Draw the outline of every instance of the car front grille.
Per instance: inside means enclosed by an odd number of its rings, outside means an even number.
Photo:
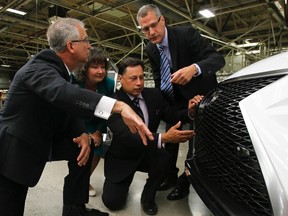
[[[214,182],[217,186],[234,200],[248,207],[255,216],[269,216],[273,215],[268,193],[257,157],[239,107],[239,101],[260,89],[280,78],[280,76],[275,77],[266,77],[219,84],[215,91],[208,94],[201,104],[198,111],[198,116],[195,121],[196,132],[195,143],[195,162],[200,173],[203,171],[208,179]]]

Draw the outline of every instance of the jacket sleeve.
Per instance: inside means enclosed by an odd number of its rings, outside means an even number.
[[[38,96],[57,107],[75,114],[83,116],[94,116],[94,111],[96,107],[102,96],[102,95],[88,90],[82,89],[77,85],[72,84],[65,80],[61,75],[62,71],[60,69],[45,62],[46,63],[39,63],[36,65],[31,64],[26,67],[30,67],[27,71],[21,78],[24,82],[27,88],[34,92]]]
[[[178,32],[178,39],[182,40],[182,43],[186,40],[185,46],[187,46],[186,49],[181,49],[182,51],[181,55],[182,55],[190,56],[190,58],[195,58],[195,61],[190,64],[195,63],[200,67],[203,76],[208,76],[212,74],[214,74],[219,70],[225,65],[225,60],[223,56],[213,47],[207,39],[201,36],[199,32],[195,29],[193,27],[189,26],[190,27],[184,27],[185,34]],[[183,54],[183,51],[188,53],[184,54]],[[185,60],[185,56],[181,56],[184,58]],[[189,61],[189,58],[186,60]],[[180,41],[177,43],[181,43]]]
[[[161,118],[161,120],[165,121],[167,123],[175,124],[179,121],[181,121],[183,123],[187,123],[191,121],[188,114],[188,108],[187,109],[181,107],[180,108],[178,104],[173,105],[169,104],[167,100],[163,97],[161,92],[157,89],[154,89],[153,94],[154,95],[155,95],[159,104],[161,104],[161,108],[160,108],[162,113]],[[187,107],[188,107],[188,103],[187,102]]]

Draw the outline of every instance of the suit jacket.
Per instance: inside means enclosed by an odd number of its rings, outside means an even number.
[[[51,151],[51,146],[56,144],[60,146],[63,141],[68,139],[72,141],[72,137],[76,137],[85,131],[85,127],[78,115],[92,117],[96,106],[102,95],[87,90],[81,89],[76,85],[69,83],[69,74],[62,60],[51,50],[43,50],[27,63],[16,73],[7,95],[4,105],[0,113],[0,173],[14,181],[27,186],[34,186],[38,181],[44,168],[46,162]]]
[[[193,77],[190,82],[185,85],[177,85],[173,84],[173,86],[176,102],[179,103],[186,104],[188,100],[199,94],[205,95],[217,85],[216,72],[225,65],[225,61],[222,55],[215,50],[192,26],[181,26],[177,27],[167,27],[169,48],[171,56],[172,65],[171,74],[182,68],[195,63],[201,68],[201,76]],[[156,45],[150,42],[149,42],[146,49],[150,62],[152,68],[153,76],[155,83],[155,87],[160,88],[160,54]]]
[[[149,121],[148,127],[153,134],[154,140],[148,140],[148,145],[144,146],[140,137],[139,134],[132,134],[129,129],[124,123],[120,115],[116,114],[111,115],[108,121],[108,126],[113,134],[112,141],[106,153],[104,163],[104,170],[106,178],[114,182],[119,182],[135,172],[137,167],[145,155],[148,148],[157,148],[159,134],[156,132],[161,120],[171,123],[176,123],[180,120],[186,122],[190,121],[187,108],[177,112],[176,113],[174,108],[170,106],[164,98],[159,90],[155,88],[143,88],[142,95],[148,109]],[[115,98],[128,104],[135,112],[137,109],[127,94],[121,89],[115,93]]]

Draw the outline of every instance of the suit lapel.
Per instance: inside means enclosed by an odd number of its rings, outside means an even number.
[[[153,116],[155,116],[155,113],[153,99],[145,87],[142,92],[142,95],[146,105],[148,113],[149,125],[153,122]],[[117,98],[117,99],[122,101],[126,103],[137,113],[137,109],[133,102],[129,97],[123,90],[122,87],[116,92]],[[149,101],[149,106],[147,105],[147,101]]]
[[[150,42],[148,43],[151,43],[152,50],[151,48],[152,51],[151,55],[154,60],[155,58],[155,62],[159,65],[157,65],[160,69],[160,54],[158,49],[156,45],[157,44],[154,44]]]
[[[149,90],[148,92],[147,89],[144,88],[142,92],[142,95],[146,105],[148,113],[149,124],[148,129],[150,126],[150,124],[153,124],[153,120],[155,115],[154,103],[153,103],[154,101],[152,95],[149,94]],[[149,102],[149,106],[147,105]]]
[[[136,108],[133,102],[127,94],[123,91],[122,86],[118,91],[117,89],[116,96],[117,94],[117,99],[118,99],[126,103],[135,111],[136,111]]]
[[[167,27],[168,37],[169,49],[171,57],[172,64],[172,68],[173,72],[177,71],[177,42],[176,37],[174,32],[172,28]]]
[[[169,49],[171,57],[172,64],[172,68],[173,72],[176,71],[177,71],[177,46],[178,48],[177,42],[177,38],[175,35],[174,29],[167,27],[168,37]],[[157,44],[153,44],[150,42],[148,43],[151,43],[151,57],[154,59],[156,64],[157,64],[158,68],[160,68],[160,54],[158,49],[156,45]]]

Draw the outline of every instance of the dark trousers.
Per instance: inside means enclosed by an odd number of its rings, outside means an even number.
[[[60,142],[62,143],[56,142],[52,149],[53,149],[52,160],[68,160],[68,165],[69,173],[65,178],[63,192],[63,201],[64,205],[83,205],[89,201],[89,186],[90,172],[93,153],[94,147],[91,151],[90,155],[89,160],[85,166],[80,167],[77,163],[77,157],[80,152],[80,148],[74,143],[70,141],[63,142],[63,140]],[[0,175],[0,215],[11,216],[23,216],[24,212],[26,196],[28,191],[28,187],[17,183],[9,179],[2,175]]]
[[[136,170],[122,181],[120,182],[113,182],[109,179],[106,178],[104,184],[103,189],[102,200],[106,207],[112,210],[118,210],[123,208],[126,202],[130,186],[136,171],[147,172],[148,176],[147,180],[142,192],[141,199],[142,202],[151,202],[155,200],[156,192],[159,185],[163,177],[167,171],[167,165],[169,161],[169,155],[165,150],[161,149],[154,150],[152,151],[148,151],[143,159],[139,164]],[[124,169],[123,171],[126,172],[125,167],[120,167],[117,169]],[[105,160],[109,160],[109,158],[105,158]]]
[[[177,166],[177,162],[179,149],[179,143],[165,143],[165,150],[169,153],[170,157],[170,165],[169,169],[165,178],[166,178],[172,181],[177,179],[178,175],[179,169]],[[166,123],[166,131],[168,131],[173,125],[173,124]],[[182,129],[182,127],[178,129]]]
[[[28,189],[28,187],[17,183],[7,178],[2,175],[0,175],[0,215],[11,216],[23,216],[24,212],[25,202]]]
[[[68,160],[68,167],[69,171],[67,175],[64,180],[63,195],[63,205],[82,205],[88,203],[89,199],[89,186],[91,166],[94,151],[94,147],[95,146],[91,145],[91,150],[90,154],[89,159],[85,166],[79,166],[78,163],[77,158],[80,152],[81,148],[78,147],[76,143],[71,142],[70,139],[64,140],[62,136],[60,141],[56,141],[52,148],[52,161],[63,160]]]
[[[179,143],[166,143],[165,146],[166,151],[170,154],[170,158],[171,158],[169,170],[167,173],[167,174],[166,178],[172,180],[176,178],[177,178],[177,176],[179,169],[177,166],[177,162],[179,150]],[[189,187],[190,185],[189,181],[184,171],[178,178],[177,182],[178,186],[180,184],[185,187]],[[193,138],[188,141],[188,149],[186,157],[187,159],[191,157],[192,157],[193,145]],[[173,125],[167,123],[166,126],[166,131],[170,129],[169,128],[173,126]],[[189,124],[189,129],[193,129],[193,123]],[[183,129],[183,127],[180,128]]]

